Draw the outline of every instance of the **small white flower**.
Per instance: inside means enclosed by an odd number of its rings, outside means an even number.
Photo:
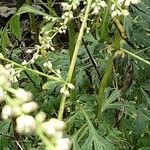
[[[60,93],[66,95],[66,96],[70,96],[70,94],[68,90],[67,90],[65,86],[64,86],[60,89]]]
[[[51,69],[52,69],[52,65],[51,61],[47,61],[49,62],[45,62],[43,65],[43,66],[48,68]]]
[[[91,8],[94,8],[96,5],[95,1],[93,4],[92,2]]]
[[[98,14],[99,13],[100,7],[99,6],[95,6],[94,10],[93,10],[92,14]]]
[[[30,113],[36,110],[38,107],[37,102],[36,104],[33,100],[32,102],[24,103],[21,107],[22,111],[25,113]]]
[[[108,5],[104,2],[106,1],[101,1],[100,4],[100,6],[104,8],[105,7]]]
[[[115,11],[113,11],[111,15],[113,17],[117,16],[117,12]]]
[[[25,65],[27,65],[29,63],[25,60],[20,64]]]
[[[51,46],[50,45],[50,49],[53,51],[55,51],[55,48]]]
[[[71,9],[71,5],[70,5],[66,2],[62,2],[61,5],[62,6],[64,11],[69,10]]]
[[[12,115],[12,107],[9,105],[5,105],[2,110],[1,116],[2,114],[2,119],[7,120],[5,119],[9,119]]]
[[[70,150],[71,146],[71,143],[69,139],[67,138],[60,138],[56,140],[56,148],[55,146],[56,150]]]
[[[129,14],[128,10],[124,9],[123,11],[122,9],[122,14],[125,16],[129,15]]]
[[[115,8],[115,4],[114,3],[111,7],[111,11],[112,9],[114,12]]]
[[[26,49],[26,53],[30,54],[34,51],[32,49],[28,49],[27,51]]]
[[[17,126],[16,129],[18,133],[30,133],[34,131],[36,127],[36,122],[34,118],[32,116],[28,115],[23,115],[19,116],[16,120],[16,122]]]

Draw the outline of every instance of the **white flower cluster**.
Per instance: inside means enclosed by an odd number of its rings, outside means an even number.
[[[69,150],[71,148],[71,144],[69,139],[67,138],[63,138],[63,131],[65,127],[65,123],[64,122],[54,118],[52,118],[48,121],[43,122],[41,128],[42,126],[42,130],[45,135],[50,138],[53,142],[52,144],[53,144],[56,150]]]
[[[104,2],[106,1],[100,0],[96,0],[92,3],[91,7],[93,10],[92,14],[96,14],[95,15],[99,14],[101,8],[103,8],[107,6],[108,5]]]
[[[49,62],[46,62],[42,65],[45,67],[51,70],[53,66],[52,65],[51,61],[47,61]]]
[[[10,86],[10,83],[15,82],[19,81],[17,79],[18,76],[19,78],[20,74],[20,73],[15,70],[11,64],[8,64],[4,66],[0,64],[0,86],[4,87],[5,86]]]
[[[37,135],[40,128],[40,134],[42,130],[42,132],[47,138],[51,143],[56,150],[68,150],[71,148],[71,144],[69,139],[63,137],[63,132],[65,127],[65,123],[63,121],[53,118],[52,117],[49,121],[45,121],[46,115],[45,113],[41,112],[34,116],[31,114],[37,110],[38,106],[36,102],[32,101],[32,93],[21,88],[15,89],[11,87],[11,83],[9,80],[9,74],[7,73],[11,73],[6,69],[8,67],[1,65],[0,66],[0,79],[2,78],[4,80],[0,80],[0,98],[0,102],[6,101],[6,103],[2,109],[1,116],[4,120],[12,118],[16,119],[16,131],[21,134],[26,134],[31,133],[36,131]],[[50,62],[44,65],[46,65],[46,67],[52,67]],[[68,84],[69,87],[72,88],[72,84]]]
[[[10,86],[9,88],[5,88],[4,90],[12,93],[13,95],[13,97],[11,97],[6,93],[3,92],[3,96],[7,103],[5,103],[7,104],[3,107],[1,115],[3,120],[8,119],[14,117],[12,118],[16,118],[16,129],[18,133],[29,133],[33,131],[36,127],[36,125],[33,117],[30,115],[29,114],[35,111],[38,107],[37,102],[36,104],[33,100],[32,102],[32,96],[31,92],[25,91],[25,90],[20,88],[16,89],[12,89]]]
[[[125,16],[129,15],[128,8],[130,4],[137,4],[141,1],[139,0],[118,0],[114,2],[111,7],[112,12],[111,16],[112,14],[112,17],[123,15]]]
[[[64,13],[63,13],[61,18],[63,19],[63,23],[60,24],[63,26],[64,27],[59,29],[59,33],[67,33],[63,30],[66,30],[68,28],[63,28],[67,26],[65,25],[74,17],[73,14],[73,10],[77,9],[80,4],[80,2],[83,0],[72,0],[71,4],[69,1],[69,3],[67,2],[62,2],[61,5],[63,9]]]
[[[51,31],[46,31],[48,32],[42,32],[41,31],[42,35],[43,36],[39,35],[39,41],[41,45],[40,44],[39,49],[42,49],[40,50],[45,49],[43,50],[51,49],[53,52],[55,50],[52,43],[52,38],[50,32]]]
[[[27,62],[26,60],[23,60],[22,64],[23,66],[26,65],[30,64],[31,62],[31,64],[35,63],[35,62],[39,57],[39,47],[37,45],[37,50],[33,55],[31,59]],[[27,53],[31,52],[30,53],[33,51],[32,50],[28,50]]]

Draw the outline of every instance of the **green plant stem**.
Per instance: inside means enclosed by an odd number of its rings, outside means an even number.
[[[77,34],[76,33],[74,24],[75,24],[74,20],[71,20],[68,24],[68,28],[69,42],[69,47],[70,59],[70,63],[71,61],[73,56],[74,50],[76,43],[76,38]],[[70,96],[70,100],[73,102],[76,98],[76,93],[74,89],[72,92],[71,90]],[[75,68],[74,71],[71,81],[72,84],[75,85],[75,81],[76,83],[75,78]],[[74,111],[75,107],[74,109],[74,105],[72,105],[71,110],[72,111]]]
[[[85,27],[86,27],[86,23],[88,18],[88,14],[89,14],[92,1],[93,0],[89,0],[87,6],[83,22],[82,23],[79,34],[77,39],[76,44],[72,58],[70,66],[67,77],[66,82],[69,82],[67,83],[71,82],[74,71],[77,58],[78,53],[79,51],[83,36]],[[60,107],[58,114],[58,119],[62,120],[63,116],[64,109],[65,105],[66,97],[67,96],[63,95],[61,100]]]
[[[49,139],[48,141],[48,139],[43,133],[41,130],[40,126],[39,128],[37,128],[36,132],[39,136],[47,148],[49,150],[55,150],[55,148],[51,143]]]
[[[23,70],[29,71],[35,74],[36,74],[49,78],[47,79],[56,80],[64,83],[65,82],[61,77],[61,79],[57,77],[51,76],[47,74],[41,72],[37,70],[32,69],[25,66],[23,66],[13,61],[3,57],[3,56],[0,55],[0,60],[3,60],[8,62],[22,69]]]
[[[34,19],[34,14],[30,13],[29,14],[30,23],[31,27],[31,31],[34,37],[35,44],[39,44],[38,32],[36,26],[35,17]],[[30,4],[28,5],[32,6],[32,0],[26,0],[27,4]]]
[[[124,52],[137,59],[149,65],[150,65],[150,62],[135,54],[127,50],[123,49],[122,49]]]

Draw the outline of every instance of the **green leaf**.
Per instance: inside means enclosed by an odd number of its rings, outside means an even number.
[[[26,13],[32,13],[36,15],[49,16],[48,14],[43,12],[36,8],[26,4],[25,4],[20,8],[19,9],[16,13],[15,15],[20,15]]]
[[[3,149],[8,147],[9,144],[10,146],[10,143],[7,137],[8,136],[4,136],[7,135],[10,127],[10,120],[6,120],[8,121],[4,121],[0,123],[0,134],[1,132],[0,139],[0,150],[4,150]]]
[[[4,29],[1,36],[1,45],[3,50],[5,50],[5,48],[9,45],[11,45],[11,42],[8,36],[7,29],[8,28],[4,28]]]
[[[43,86],[42,89],[47,90],[45,89],[50,89],[50,88],[55,86],[58,85],[59,81],[50,81],[46,82]]]
[[[113,93],[109,96],[110,97],[106,99],[102,107],[101,112],[102,113],[108,108],[110,107],[108,106],[116,100],[116,99],[120,97],[120,92],[116,90],[112,92]]]
[[[78,105],[79,108],[83,114],[87,122],[89,129],[89,135],[88,137],[83,144],[81,149],[84,150],[90,150],[94,148],[94,150],[111,150],[115,149],[113,147],[113,145],[100,135],[99,135],[97,131],[94,127],[89,117],[88,116],[88,115],[80,105]]]
[[[10,26],[10,30],[13,34],[18,40],[21,40],[21,35],[22,31],[21,33],[20,20],[20,16],[13,16],[10,21],[9,28]]]

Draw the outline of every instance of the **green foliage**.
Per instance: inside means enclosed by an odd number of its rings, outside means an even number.
[[[129,7],[130,15],[123,17],[116,16],[120,24],[119,28],[111,16],[111,11],[110,6],[101,11],[103,12],[93,17],[92,11],[88,16],[87,25],[91,30],[83,35],[83,41],[77,42],[77,38],[78,32],[81,33],[80,28],[82,22],[78,19],[79,11],[86,4],[82,4],[73,14],[78,16],[71,21],[70,20],[66,34],[61,34],[55,27],[60,28],[62,19],[57,11],[61,10],[59,5],[51,5],[53,1],[48,1],[48,5],[42,1],[34,2],[32,6],[25,4],[17,10],[18,11],[6,20],[5,27],[0,28],[0,51],[6,58],[0,58],[1,64],[6,64],[6,62],[12,63],[16,70],[20,70],[21,74],[17,83],[13,84],[14,89],[20,87],[32,92],[35,100],[39,106],[38,111],[42,111],[46,113],[48,117],[57,117],[60,111],[60,105],[62,104],[61,97],[64,101],[63,109],[63,120],[67,122],[66,134],[71,140],[73,150],[149,150],[150,148],[150,56],[150,0],[144,0],[138,5],[133,4]],[[16,139],[14,126],[10,120],[6,121],[0,121],[0,150],[8,150],[15,149],[18,141],[20,147],[26,150],[43,149],[45,148],[38,136],[34,135],[22,135]],[[41,48],[42,42],[37,46],[33,35],[36,34],[40,38],[48,35],[50,46],[48,49]],[[38,32],[32,33],[31,27],[22,28],[26,19],[30,27],[33,18],[36,23]],[[36,61],[25,66],[21,64],[24,60],[29,61],[33,58],[36,51],[39,55]],[[65,93],[59,93],[64,86],[70,93],[70,97],[63,97]],[[67,88],[68,76],[70,81],[75,87],[75,91],[69,91],[69,85]],[[68,70],[73,60],[75,62],[71,78]],[[76,45],[80,47],[76,57],[77,61],[73,59]],[[52,68],[44,68],[43,64],[48,62],[48,59],[52,64]],[[30,20],[27,14],[35,14],[31,20]],[[122,30],[125,31],[126,38],[122,37]],[[50,50],[54,47],[55,51]],[[81,42],[81,46],[79,46],[79,42]],[[113,3],[113,0],[108,3]],[[50,19],[45,20],[46,17]],[[57,31],[55,35],[54,31]]]

